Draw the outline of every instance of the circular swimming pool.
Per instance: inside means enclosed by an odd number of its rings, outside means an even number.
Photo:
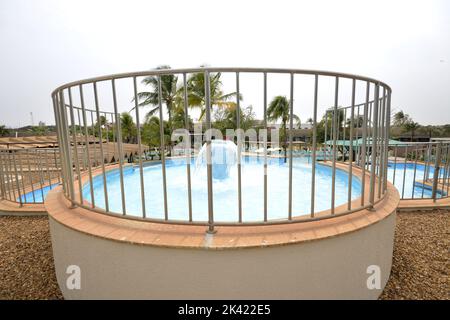
[[[254,221],[262,219],[264,212],[264,161],[262,157],[247,156],[242,158],[242,209],[243,221]],[[167,197],[169,218],[175,220],[188,219],[188,185],[186,176],[187,164],[186,159],[166,159]],[[289,163],[282,158],[267,158],[268,198],[267,211],[269,219],[285,218],[288,211],[288,187]],[[238,214],[238,175],[237,166],[230,168],[229,176],[225,179],[213,179],[214,209],[215,221],[236,221]],[[145,196],[146,218],[164,218],[164,204],[162,166],[161,162],[146,163],[143,171]],[[312,167],[309,158],[293,158],[293,181],[293,216],[298,216],[310,213],[311,203],[311,185]],[[195,167],[195,158],[191,162],[192,177],[191,181],[192,191],[192,201],[193,221],[208,221],[207,175],[205,167]],[[142,217],[139,166],[130,166],[123,169],[126,209],[127,215]],[[328,165],[317,163],[316,167],[315,212],[330,209],[331,205],[331,184],[332,168]],[[113,169],[106,174],[109,210],[118,213],[122,213],[122,205],[119,169]],[[346,171],[336,169],[336,185],[335,204],[338,206],[346,203],[348,194],[348,175]],[[103,175],[93,177],[93,186],[95,205],[101,208],[105,208],[105,201],[103,181]],[[354,176],[352,180],[352,199],[360,198],[361,186],[360,179]],[[91,188],[88,182],[83,187],[83,198],[91,203]]]

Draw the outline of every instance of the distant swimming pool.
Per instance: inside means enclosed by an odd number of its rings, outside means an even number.
[[[51,185],[43,187],[42,189],[40,188],[34,190],[34,192],[29,192],[25,194],[20,197],[17,197],[16,201],[18,202],[27,203],[43,203],[49,191],[56,187],[60,183],[56,183]]]
[[[416,164],[416,170],[414,170],[415,164],[413,163],[398,163],[388,162],[388,180],[394,183],[402,198],[430,198],[432,195],[432,190],[431,186],[425,185],[420,182],[424,180],[433,178],[434,171],[434,167],[430,165],[428,175],[425,175],[425,165],[421,164]],[[446,195],[445,190],[437,190],[437,197],[441,197]],[[394,179],[394,170],[395,172],[395,182]]]

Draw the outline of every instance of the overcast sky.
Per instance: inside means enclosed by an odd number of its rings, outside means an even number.
[[[392,105],[394,109],[402,109],[422,124],[439,124],[450,123],[450,1],[379,1],[260,1],[229,0],[225,1],[110,1],[0,0],[0,124],[14,127],[31,124],[30,111],[34,116],[34,124],[43,121],[49,124],[54,123],[50,94],[55,87],[70,81],[112,73],[147,70],[164,63],[174,67],[196,67],[202,64],[213,66],[264,67],[319,69],[359,74],[377,78],[389,84],[393,88]],[[257,106],[258,101],[251,101],[253,88],[248,84],[246,104]]]

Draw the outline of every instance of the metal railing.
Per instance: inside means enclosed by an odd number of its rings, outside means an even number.
[[[391,88],[386,84],[375,79],[349,74],[313,70],[244,68],[209,68],[168,69],[110,75],[72,82],[61,86],[53,91],[52,96],[60,149],[64,194],[73,206],[79,206],[94,211],[128,218],[167,223],[204,225],[208,227],[208,232],[214,232],[214,227],[220,225],[252,225],[294,223],[335,217],[366,208],[370,209],[385,195],[387,188],[387,175]],[[244,75],[261,85],[260,97],[263,102],[260,110],[263,114],[262,129],[269,129],[268,100],[269,78],[282,75],[289,81],[288,92],[289,105],[287,126],[288,138],[288,180],[286,186],[288,208],[285,219],[269,219],[267,211],[269,198],[267,172],[268,163],[267,138],[262,141],[264,146],[263,160],[264,174],[263,182],[264,206],[260,221],[243,221],[242,202],[242,181],[246,179],[239,162],[237,166],[238,173],[237,196],[238,209],[236,220],[232,222],[216,221],[214,213],[213,167],[211,163],[211,134],[202,135],[207,149],[207,189],[208,221],[198,221],[193,218],[191,178],[191,152],[186,152],[186,172],[188,200],[185,219],[171,219],[167,190],[166,160],[168,156],[165,151],[168,144],[164,136],[166,122],[164,122],[162,76],[177,75],[181,80],[180,95],[184,112],[184,128],[189,131],[190,93],[187,83],[192,75],[201,74],[204,82],[202,106],[205,111],[204,127],[211,129],[213,125],[212,110],[215,105],[211,90],[211,77],[218,74],[231,75],[234,79],[236,114],[235,128],[241,129],[240,79]],[[138,85],[142,79],[150,76],[156,77],[157,82],[156,91],[159,123],[160,155],[163,195],[164,218],[154,218],[145,205],[146,195],[143,154],[141,110],[139,106]],[[292,211],[297,197],[293,193],[293,153],[294,111],[301,108],[312,115],[313,137],[311,147],[311,201],[310,212],[306,214]],[[133,92],[126,98],[134,103],[134,115],[136,123],[141,210],[139,218],[127,212],[124,182],[124,170],[123,144],[118,97],[123,98],[124,92]],[[105,159],[103,148],[105,129],[113,130],[119,156],[114,167],[120,172],[120,186],[121,212],[110,211],[107,173],[110,169],[103,160],[97,167],[81,166],[80,157],[89,158],[91,152],[86,141],[83,155],[79,155],[78,142],[90,136],[98,142],[101,159]],[[316,164],[318,160],[318,153],[326,145],[324,164],[331,167],[331,194],[330,211],[316,211]],[[336,170],[348,170],[348,201],[345,206],[336,206]],[[313,86],[310,103],[299,105],[294,96],[304,89],[302,81],[310,81]],[[102,176],[103,186],[104,206],[96,205],[93,187],[94,176]],[[325,117],[321,120],[318,111],[324,103],[318,101],[326,94],[334,101],[331,109],[325,112]],[[361,179],[361,193],[358,201],[352,200],[352,179]],[[339,144],[340,137],[344,140],[348,139],[351,146],[355,140],[360,140],[358,147],[345,151]],[[84,184],[90,185],[91,201],[86,201],[83,196]],[[101,124],[101,115],[111,118],[112,126],[104,128]],[[92,92],[91,99],[93,107],[87,108],[85,93],[86,88]],[[242,141],[238,135],[238,156],[240,157]],[[98,87],[101,83],[104,90],[101,100]],[[342,102],[348,92],[350,104]],[[321,81],[334,84],[330,87],[325,84],[321,87]],[[343,126],[341,117],[342,112],[346,113]],[[295,79],[299,77],[303,78],[296,86]],[[120,80],[122,92],[116,88]],[[341,104],[351,105],[342,109]]]
[[[448,197],[450,188],[450,142],[404,142],[390,147],[388,167],[389,172],[388,179],[396,186],[399,191],[401,199],[410,200],[430,199],[435,200]]]
[[[44,147],[35,147],[15,148],[14,144],[8,144],[8,148],[4,148],[0,149],[0,199],[19,203],[21,207],[25,204],[34,204],[43,203],[48,190],[55,188],[61,181],[60,172],[60,154],[58,148],[49,148],[46,143]],[[27,143],[19,143],[23,145]]]

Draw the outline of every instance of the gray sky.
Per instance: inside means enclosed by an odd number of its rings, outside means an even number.
[[[166,63],[174,67],[196,67],[205,63],[211,66],[266,67],[319,69],[359,74],[377,78],[389,84],[393,90],[392,104],[394,109],[402,109],[422,124],[439,124],[450,123],[450,1],[379,1],[245,1],[241,0],[213,1],[102,1],[0,0],[0,123],[15,127],[30,124],[30,111],[34,116],[34,122],[54,123],[50,94],[56,86],[70,81],[112,73],[145,70]],[[244,102],[258,107],[259,101],[251,98],[257,95],[251,83],[244,80]],[[303,120],[311,115],[298,110]]]

